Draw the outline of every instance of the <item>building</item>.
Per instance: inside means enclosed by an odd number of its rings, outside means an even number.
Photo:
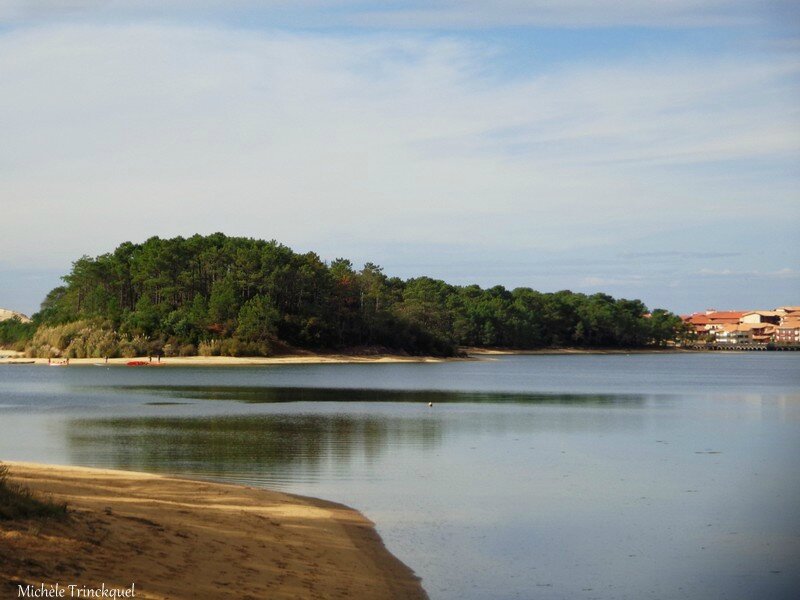
[[[789,344],[800,344],[800,317],[788,317],[783,319],[782,323],[777,327],[773,339],[776,344],[780,344],[784,345]]]
[[[721,345],[732,345],[753,344],[753,336],[752,331],[748,328],[742,328],[737,324],[722,324],[714,332],[715,341]]]
[[[761,311],[753,311],[745,313],[740,319],[740,323],[768,323],[776,325],[780,324],[781,319],[785,317],[786,313],[780,310],[769,311],[763,310]]]
[[[771,310],[727,311],[708,310],[680,317],[688,324],[692,326],[696,334],[702,339],[713,340],[713,342],[722,346],[744,345],[763,346],[772,343],[783,345],[800,345],[800,307],[784,306]]]
[[[739,324],[743,316],[750,311],[707,311],[706,314],[710,321],[710,325],[713,327],[726,324]]]
[[[738,325],[742,317],[752,311],[718,311],[711,309],[701,313],[696,313],[682,317],[685,322],[692,326],[698,336],[713,335],[725,325]]]
[[[720,344],[761,344],[765,345],[773,341],[778,326],[770,323],[741,323],[736,325],[730,324],[723,325],[714,331],[715,341]]]
[[[800,318],[800,307],[784,306],[776,309],[777,312],[781,313],[781,323],[787,319]]]
[[[760,344],[766,344],[772,342],[778,325],[771,323],[741,323],[738,327],[739,330],[744,331],[749,331],[753,343]]]
[[[708,326],[710,323],[710,319],[704,314],[699,314],[681,316],[682,320],[693,327],[695,334],[702,336],[708,334]]]

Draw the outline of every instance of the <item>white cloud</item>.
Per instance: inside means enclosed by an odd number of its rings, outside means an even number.
[[[713,277],[749,278],[790,279],[800,277],[800,271],[786,267],[774,271],[752,270],[716,269],[703,268],[698,271],[697,275]]]
[[[556,2],[549,0],[498,0],[491,2],[476,0],[439,0],[414,7],[414,3],[406,3],[394,9],[368,11],[362,18],[363,22],[384,25],[422,27],[492,27],[508,25],[527,25],[584,27],[638,25],[662,27],[681,26],[717,26],[750,24],[763,19],[763,11],[754,10],[753,3],[742,0],[671,0],[667,2],[654,2],[650,0],[622,0],[608,1],[586,0],[563,0]]]
[[[410,0],[388,3],[351,0],[196,0],[190,3],[183,0],[0,0],[0,20],[10,21],[69,18],[147,18],[221,16],[258,16],[276,21],[286,17],[293,22],[311,26],[354,25],[383,28],[482,28],[532,26],[598,27],[612,26],[693,27],[754,25],[798,15],[789,0],[771,0],[767,2],[754,2],[750,0],[672,0],[665,2],[645,0],[496,0],[489,2],[482,0]]]
[[[747,210],[764,198],[765,177],[739,166],[709,172],[704,168],[719,161],[795,161],[800,143],[795,83],[799,65],[787,61],[646,59],[614,65],[574,65],[555,72],[503,80],[491,74],[491,49],[450,38],[377,35],[345,37],[236,31],[212,28],[142,24],[133,26],[62,25],[20,30],[0,36],[0,171],[1,232],[6,260],[25,261],[34,231],[37,251],[59,260],[110,249],[123,239],[215,231],[278,239],[303,248],[337,247],[342,255],[353,245],[444,243],[515,252],[587,248],[621,243],[688,222],[715,224],[749,219]],[[796,185],[779,178],[769,180],[770,213],[797,217]]]
[[[589,287],[597,289],[602,288],[607,288],[622,285],[638,284],[644,280],[644,277],[640,275],[630,275],[623,277],[602,277],[592,276],[584,277],[580,282],[580,287]]]

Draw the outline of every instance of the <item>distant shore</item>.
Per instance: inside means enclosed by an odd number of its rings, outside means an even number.
[[[488,348],[470,347],[465,347],[460,350],[472,357],[500,356],[509,355],[590,355],[662,354],[689,353],[703,352],[704,350],[689,348],[677,348],[673,347],[663,348],[659,347],[647,348],[553,348],[527,349]]]
[[[69,366],[124,366],[131,362],[144,363],[148,366],[158,367],[179,366],[242,366],[305,364],[361,364],[384,363],[433,363],[459,359],[452,358],[424,357],[385,354],[373,355],[317,354],[309,354],[262,357],[197,356],[175,357],[162,357],[160,361],[154,356],[145,356],[126,358],[110,358],[106,361],[102,358],[69,358]],[[0,358],[0,364],[27,364],[48,365],[48,358],[27,358],[21,353],[0,350],[0,356],[9,355],[9,358]],[[65,359],[53,358],[50,364],[60,365]]]
[[[384,600],[428,598],[414,573],[385,549],[371,522],[353,509],[329,502],[260,489],[131,472],[10,462],[12,481],[68,504],[69,520],[0,521],[0,590],[16,598],[19,585],[73,584],[93,588],[129,588],[135,583],[136,598],[358,598]]]
[[[485,359],[497,356],[530,355],[598,355],[697,353],[705,350],[681,348],[548,348],[525,350],[518,349],[465,347],[460,349],[461,357],[451,357],[414,356],[393,354],[346,354],[305,352],[301,354],[281,355],[266,357],[194,356],[161,358],[144,356],[124,358],[75,358],[69,359],[69,366],[124,366],[131,362],[142,363],[155,367],[180,366],[252,366],[308,364],[350,364],[435,363],[466,360]],[[27,364],[48,365],[48,358],[26,358],[24,353],[0,349],[0,364]],[[65,361],[61,358],[53,358],[49,363],[59,365]]]

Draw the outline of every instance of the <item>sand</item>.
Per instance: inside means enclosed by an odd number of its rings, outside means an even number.
[[[459,359],[394,355],[389,354],[373,355],[321,354],[303,354],[299,355],[264,357],[193,356],[185,357],[167,357],[158,362],[156,356],[151,359],[147,356],[130,358],[109,358],[107,364],[103,358],[73,358],[69,360],[69,366],[89,366],[94,365],[125,366],[128,362],[135,361],[147,362],[149,366],[157,367],[176,366],[248,366],[302,364],[356,364],[389,363],[433,363]],[[47,365],[49,360],[40,358],[26,358],[23,354],[5,350],[0,352],[0,357],[7,356],[7,358],[0,358],[0,364],[28,364]],[[63,359],[57,358],[50,362],[57,364],[63,363]]]
[[[427,597],[414,573],[385,549],[371,522],[355,510],[329,502],[252,488],[129,472],[8,462],[13,480],[68,504],[70,516],[66,522],[47,520],[0,522],[0,597],[17,597],[19,585],[77,585],[83,587],[128,589],[135,584],[135,598],[247,599],[332,598],[389,599],[422,599]]]

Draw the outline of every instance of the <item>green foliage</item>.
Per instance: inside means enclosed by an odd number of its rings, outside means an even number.
[[[662,309],[655,309],[652,314],[648,324],[649,342],[654,345],[663,346],[672,341],[685,342],[692,340],[694,337],[694,329],[688,324],[683,321],[680,317]]]
[[[67,515],[67,508],[65,503],[57,503],[36,497],[29,489],[12,483],[8,480],[9,470],[7,465],[0,463],[0,520],[7,520],[37,518],[47,518],[64,519]]]
[[[20,350],[24,348],[25,344],[32,338],[36,330],[36,324],[31,322],[25,324],[16,316],[0,322],[0,347],[12,347],[16,350]]]
[[[280,313],[273,305],[269,299],[261,295],[257,295],[244,303],[238,315],[237,337],[241,340],[249,342],[267,342],[275,338],[277,334],[277,326],[280,320]]]
[[[237,291],[232,277],[228,275],[222,279],[215,282],[212,286],[208,304],[208,317],[214,323],[224,328],[230,324],[236,316],[239,303],[237,297]]]
[[[683,335],[680,319],[665,311],[654,311],[651,317],[640,300],[615,299],[605,294],[584,295],[565,291],[545,294],[526,288],[455,286],[425,276],[408,280],[387,277],[379,266],[368,263],[358,272],[347,259],[337,259],[327,265],[314,253],[298,254],[275,242],[230,237],[218,234],[164,240],[154,236],[142,244],[123,243],[112,253],[76,261],[64,284],[49,293],[35,319],[43,325],[28,345],[36,355],[58,353],[96,355],[106,343],[116,345],[116,355],[165,352],[184,355],[193,351],[209,355],[267,354],[277,343],[312,349],[382,348],[414,354],[452,355],[458,345],[527,348],[567,346],[619,346],[662,345]]]

